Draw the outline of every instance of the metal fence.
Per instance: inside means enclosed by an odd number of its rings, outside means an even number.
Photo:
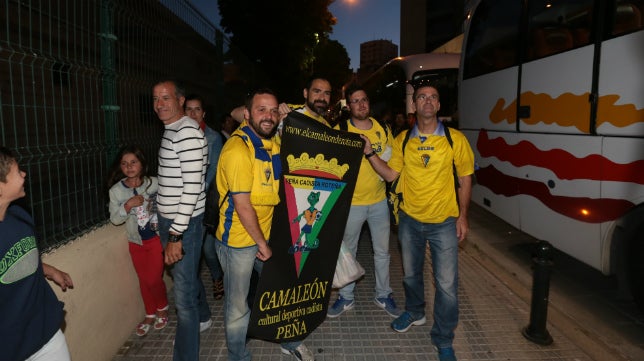
[[[223,79],[222,68],[225,37],[200,15],[184,0],[136,0],[1,0],[0,17],[3,21],[0,31],[0,143],[16,151],[21,167],[28,173],[25,188],[27,196],[21,203],[34,216],[39,247],[43,251],[50,250],[108,222],[106,178],[115,153],[123,145],[136,144],[143,147],[154,171],[157,164],[156,156],[163,128],[152,109],[151,88],[158,79],[173,78],[184,81],[189,91],[201,94],[213,108],[222,108]]]

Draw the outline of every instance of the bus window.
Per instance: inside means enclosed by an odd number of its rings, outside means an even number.
[[[644,28],[643,14],[644,10],[644,0],[628,0],[626,1],[616,1],[616,6],[612,26],[611,34],[614,36],[631,32]]]
[[[527,59],[532,60],[544,57],[585,45],[590,43],[591,26],[590,21],[593,0],[584,0],[568,1],[563,3],[546,0],[529,1],[528,14],[528,40]]]
[[[484,1],[478,7],[470,25],[470,31],[467,38],[467,46],[464,61],[464,68],[463,77],[466,79],[498,70],[517,65],[518,31],[521,12],[521,2],[514,0],[499,0],[497,1]]]
[[[375,116],[379,116],[388,110],[395,109],[400,110],[405,109],[405,99],[407,76],[403,68],[393,61],[389,66],[385,66],[375,73],[366,81],[364,85],[370,100],[371,113]]]
[[[412,102],[411,98],[413,93],[412,83],[427,82],[436,86],[441,95],[441,110],[438,116],[445,120],[453,118],[457,112],[457,93],[458,71],[460,60],[460,54],[444,53],[437,54],[429,53],[427,54],[417,54],[393,59],[379,69],[362,84],[369,96],[372,115],[379,118],[390,112],[393,114],[400,113],[406,114],[411,124],[413,120]]]

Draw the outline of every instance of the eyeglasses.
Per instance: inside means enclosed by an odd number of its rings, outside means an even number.
[[[359,99],[353,99],[349,101],[349,103],[354,104],[364,103],[368,103],[369,101],[369,99],[367,98],[363,98]]]
[[[439,96],[436,94],[426,95],[428,94],[420,94],[416,97],[416,101],[420,101],[424,102],[428,100],[433,101],[437,101],[439,100]]]

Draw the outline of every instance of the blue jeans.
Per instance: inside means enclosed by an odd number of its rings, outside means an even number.
[[[199,276],[199,262],[201,254],[203,235],[203,214],[191,218],[188,227],[182,236],[182,246],[185,253],[182,259],[171,267],[171,273],[174,283],[173,288],[177,313],[177,325],[173,356],[173,360],[197,361],[199,357],[199,322],[210,318],[210,311],[205,296],[205,290]],[[168,239],[170,226],[174,220],[159,216],[159,233],[164,249]]]
[[[220,279],[223,275],[223,271],[217,255],[215,246],[216,240],[214,236],[210,233],[206,233],[203,246],[203,254],[206,264],[210,271],[212,279],[215,280]]]
[[[403,281],[406,299],[405,306],[406,311],[416,318],[420,318],[425,315],[424,282],[423,272],[427,242],[429,242],[434,280],[436,290],[434,300],[433,314],[434,322],[431,332],[431,339],[433,344],[439,347],[450,347],[454,338],[454,330],[458,323],[458,239],[456,235],[456,218],[450,217],[441,223],[424,223],[416,221],[400,210],[399,215],[399,239],[401,244],[404,273]]]
[[[390,264],[389,242],[390,230],[390,225],[389,210],[386,199],[381,200],[383,201],[371,205],[359,206],[351,206],[343,237],[343,241],[345,245],[355,257],[362,227],[366,220],[370,230],[374,255],[374,265],[376,285],[375,286],[375,297],[380,298],[386,297],[391,293],[389,268]],[[344,298],[350,300],[354,300],[354,294],[355,282],[352,282],[339,290],[339,294]]]
[[[215,246],[224,274],[224,311],[225,331],[229,361],[241,361],[251,360],[250,352],[246,346],[247,333],[250,316],[250,310],[247,301],[247,296],[249,292],[251,276],[253,269],[260,273],[264,263],[255,257],[259,247],[255,246],[240,248],[235,248],[225,245],[217,240]],[[300,345],[301,341],[281,343],[286,350],[293,350]]]

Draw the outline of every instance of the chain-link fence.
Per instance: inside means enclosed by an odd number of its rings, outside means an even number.
[[[158,147],[163,128],[152,109],[151,88],[159,79],[174,78],[186,84],[188,91],[201,94],[212,109],[222,112],[224,98],[223,55],[227,47],[224,36],[185,0],[136,0],[1,0],[0,17],[3,21],[0,30],[0,143],[16,152],[21,166],[27,173],[25,188],[27,197],[19,202],[34,215],[39,248],[45,252],[108,222],[106,178],[115,153],[124,144],[137,144],[146,152],[152,170],[156,171]]]

